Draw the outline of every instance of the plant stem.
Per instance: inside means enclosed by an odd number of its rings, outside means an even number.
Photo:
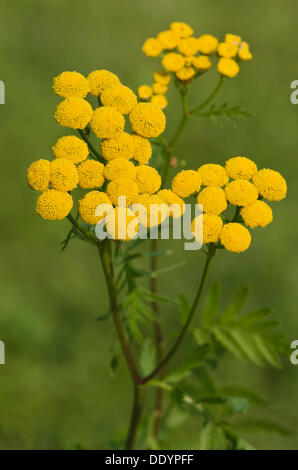
[[[191,115],[195,114],[195,113],[203,108],[209,104],[213,99],[216,95],[220,89],[223,83],[224,79],[225,78],[221,75],[217,84],[215,88],[206,100],[205,100],[199,105],[192,110],[190,112]]]
[[[144,378],[142,382],[145,383],[147,382],[158,374],[170,360],[174,355],[179,347],[186,334],[191,323],[195,315],[197,307],[202,296],[206,283],[211,261],[216,252],[209,250],[209,254],[207,256],[202,275],[198,290],[192,306],[188,317],[185,323],[181,332],[176,341],[170,350],[164,358],[152,372],[148,376]]]
[[[89,234],[75,218],[69,212],[69,214],[67,217],[73,226],[90,241],[94,244],[98,245],[97,244],[97,240],[94,235]]]
[[[142,413],[144,397],[144,392],[143,388],[136,383],[134,383],[134,399],[131,417],[130,422],[130,426],[127,438],[125,450],[133,450],[137,434],[137,431],[140,420]]]
[[[99,252],[102,264],[108,290],[111,308],[115,326],[122,349],[129,369],[134,383],[141,384],[142,380],[137,369],[133,356],[128,343],[126,339],[125,333],[123,329],[117,300],[117,294],[114,283],[113,275],[112,252],[110,239],[104,243],[99,243]]]
[[[156,391],[155,407],[154,412],[154,435],[156,439],[159,433],[163,404],[163,391],[160,387]],[[162,362],[164,355],[164,342],[162,329],[160,323],[157,318],[157,320],[154,324],[156,342],[158,362]],[[150,287],[153,294],[157,294],[157,278],[153,276],[150,280]],[[151,259],[151,272],[156,272],[158,266],[157,260],[157,256],[153,256]],[[158,239],[151,239],[151,249],[153,252],[158,250]],[[159,310],[157,301],[152,301],[152,307],[153,311],[156,316],[159,317]],[[160,369],[159,376],[160,380],[162,380],[164,376],[164,370]]]
[[[86,142],[89,148],[93,154],[96,159],[101,162],[104,162],[104,160],[91,143],[83,130],[79,129],[78,130],[78,131],[83,140]]]

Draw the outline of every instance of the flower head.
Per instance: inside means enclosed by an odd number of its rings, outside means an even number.
[[[240,68],[236,61],[232,59],[222,57],[219,61],[217,67],[218,72],[222,75],[231,78],[235,77],[239,72]]]
[[[205,164],[198,168],[198,172],[201,177],[202,181],[202,185],[207,186],[216,186],[221,187],[226,185],[229,181],[229,177],[225,168],[220,165],[216,164]]]
[[[246,42],[242,42],[239,47],[238,54],[238,58],[243,61],[247,61],[252,60],[252,55],[249,49],[249,45]]]
[[[77,137],[73,135],[65,136],[58,139],[56,143],[52,148],[55,158],[61,158],[70,160],[71,162],[75,164],[79,163],[83,161],[87,158],[89,154],[88,145],[84,141]]]
[[[233,58],[237,55],[238,49],[237,45],[234,44],[230,42],[223,42],[218,45],[217,53],[218,52],[219,57],[229,58]]]
[[[194,77],[195,73],[195,69],[192,67],[183,67],[182,69],[176,72],[176,76],[178,79],[179,80],[183,82],[187,82],[191,80]]]
[[[87,101],[82,98],[76,97],[67,98],[58,104],[55,114],[55,118],[59,125],[66,127],[74,129],[84,129],[90,121],[92,114],[92,107]]]
[[[79,183],[79,178],[77,169],[73,163],[69,160],[60,158],[61,159],[56,159],[51,162],[50,167],[50,180],[52,188],[61,191],[70,191],[77,187],[78,181]]]
[[[125,120],[122,114],[115,109],[111,107],[100,107],[94,110],[92,115],[91,122],[91,127],[93,131],[98,138],[111,138],[120,136],[123,131],[125,123]]]
[[[89,85],[90,93],[95,96],[100,96],[106,87],[115,86],[120,84],[119,78],[113,73],[109,71],[103,69],[101,70],[97,70],[90,73],[87,78]]]
[[[219,240],[223,225],[222,219],[218,215],[205,214],[201,214],[192,220],[191,227],[191,231],[194,235],[197,242],[203,244],[211,243],[215,243]]]
[[[152,90],[154,94],[164,94],[166,93],[168,89],[167,85],[165,85],[157,82],[152,85]]]
[[[77,168],[78,173],[79,177],[79,183],[81,187],[85,189],[90,188],[99,188],[103,185],[104,181],[104,165],[101,163],[94,160],[88,159],[81,163]]]
[[[129,159],[133,157],[135,150],[135,141],[134,136],[125,132],[121,132],[117,137],[106,139],[101,140],[101,152],[103,157],[107,160],[111,160],[119,157]]]
[[[177,46],[180,37],[178,33],[172,30],[166,30],[168,31],[164,31],[160,32],[157,36],[157,39],[161,45],[162,49],[167,50],[175,49]]]
[[[140,165],[136,167],[136,181],[140,195],[146,193],[152,194],[158,191],[161,185],[161,178],[159,174],[156,169],[150,166],[146,165]]]
[[[201,55],[199,56],[194,58],[193,63],[194,68],[200,72],[203,72],[209,69],[212,65],[212,63],[210,59],[207,55]]]
[[[246,251],[249,247],[251,242],[251,236],[248,230],[242,225],[238,223],[229,223],[224,225],[221,233],[220,240],[223,246],[229,251],[233,252],[238,253]]]
[[[129,114],[134,106],[137,102],[137,97],[130,88],[120,84],[110,87],[106,87],[104,91],[102,92],[101,97],[101,101],[104,106],[109,106],[115,109],[122,114]]]
[[[154,227],[160,225],[168,216],[168,207],[161,199],[158,195],[146,194],[142,194],[137,197],[131,209],[136,213],[141,224],[145,227]]]
[[[260,227],[266,227],[270,223],[271,223],[273,219],[273,215],[272,210],[264,201],[257,200],[257,201],[250,205],[246,206],[241,209],[240,213],[246,226],[251,228]]]
[[[113,180],[119,178],[126,178],[132,180],[136,179],[136,169],[133,163],[125,158],[118,157],[113,159],[108,162],[104,169],[104,175],[107,180]]]
[[[152,88],[148,85],[143,85],[138,88],[138,95],[141,100],[147,100],[151,97],[153,92]]]
[[[27,171],[27,178],[28,184],[30,188],[39,191],[43,191],[47,189],[50,181],[50,161],[43,159],[39,159],[30,165]]]
[[[193,33],[193,29],[187,24],[183,22],[172,22],[170,26],[171,30],[172,30],[178,34],[181,38],[184,38],[192,35]]]
[[[199,51],[203,54],[208,55],[213,54],[216,52],[218,44],[218,39],[212,35],[208,34],[203,34],[205,35],[200,36],[198,40],[199,42]]]
[[[231,204],[239,206],[245,206],[254,203],[258,198],[258,192],[256,188],[253,184],[246,180],[235,180],[226,185],[225,191],[227,199]]]
[[[152,148],[149,140],[143,137],[133,134],[131,137],[133,141],[134,145],[133,158],[140,164],[147,164],[152,154]]]
[[[185,204],[182,198],[181,198],[175,194],[172,190],[166,189],[161,189],[163,190],[158,191],[157,195],[161,200],[163,202],[169,207],[169,216],[173,217],[174,219],[179,218],[182,216],[185,210]]]
[[[287,185],[285,180],[279,172],[269,169],[262,169],[256,173],[253,177],[253,183],[259,192],[261,196],[270,201],[279,201],[285,198],[287,193]]]
[[[120,178],[113,180],[108,184],[107,189],[107,193],[110,199],[115,206],[119,205],[124,206],[130,206],[136,199],[139,193],[138,186],[136,182],[130,179],[126,178]]]
[[[237,35],[228,33],[228,34],[225,35],[225,42],[234,44],[238,46],[239,46],[241,41],[241,37]]]
[[[188,38],[181,39],[178,44],[178,51],[182,54],[186,56],[192,56],[196,54],[199,50],[200,49],[200,45],[199,40],[193,37],[186,37]]]
[[[163,70],[159,70],[155,72],[154,71],[153,77],[154,75],[154,81],[163,85],[169,85],[169,84],[171,80],[171,75]]]
[[[109,211],[113,209],[112,203],[106,193],[98,191],[90,191],[83,197],[78,201],[78,210],[81,217],[83,221],[91,225],[94,225],[101,221]]]
[[[158,57],[162,51],[162,46],[160,42],[155,38],[148,38],[143,45],[142,50],[148,57]]]
[[[228,174],[232,179],[241,179],[250,180],[254,175],[257,171],[257,167],[255,163],[247,157],[237,156],[230,159],[226,161],[226,165],[225,167]]]
[[[197,204],[203,204],[203,209],[204,213],[207,213],[213,215],[218,215],[225,211],[227,207],[227,201],[224,190],[219,187],[208,186],[199,193],[197,197]]]
[[[184,57],[180,54],[174,52],[170,52],[172,53],[165,54],[162,60],[162,64],[165,69],[171,72],[176,72],[182,68],[183,68],[184,64]]]
[[[157,107],[161,109],[165,109],[167,107],[168,103],[167,98],[162,94],[157,94],[151,97],[151,103],[155,105]]]
[[[133,239],[136,235],[139,229],[138,218],[130,208],[124,207],[115,207],[106,215],[105,220],[107,231],[112,239],[126,241]]]
[[[153,137],[157,137],[163,132],[165,128],[166,120],[164,113],[158,107],[151,103],[139,103],[134,106],[129,116],[130,121],[133,131],[142,136],[148,138]]]
[[[201,176],[196,171],[190,170],[183,170],[174,177],[172,181],[172,189],[174,193],[183,198],[191,195],[199,191],[201,186]]]
[[[56,94],[64,98],[75,97],[85,98],[89,91],[89,84],[87,79],[80,73],[73,71],[66,71],[54,78],[53,85],[53,89]]]
[[[40,194],[36,202],[36,213],[46,220],[62,220],[68,215],[71,210],[73,206],[73,201],[71,195],[66,192],[59,191],[55,189],[48,189]]]

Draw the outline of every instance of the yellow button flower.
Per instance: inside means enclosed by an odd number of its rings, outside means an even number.
[[[158,57],[162,51],[162,47],[159,41],[155,38],[148,38],[143,45],[142,50],[148,57]]]
[[[242,225],[238,223],[227,223],[223,228],[221,234],[220,240],[223,246],[229,251],[233,252],[238,253],[246,251],[249,247],[251,243],[251,236],[248,230]]]
[[[52,148],[54,156],[57,158],[61,158],[70,160],[71,162],[75,164],[79,163],[83,161],[87,158],[89,154],[88,145],[84,141],[73,135],[65,136],[58,139],[56,143]]]
[[[225,37],[225,42],[231,43],[236,45],[239,46],[241,41],[241,37],[237,35],[233,34],[226,34]]]
[[[174,193],[183,198],[191,195],[199,191],[201,186],[201,178],[197,171],[189,170],[183,170],[174,177],[172,181],[172,189]]]
[[[53,89],[56,94],[64,98],[75,97],[85,98],[89,91],[89,84],[87,79],[80,73],[73,71],[66,71],[54,78],[53,85]]]
[[[116,207],[108,213],[105,219],[107,231],[113,240],[117,240],[128,241],[134,238],[138,232],[139,228],[138,219],[137,217],[131,209],[124,207]]]
[[[183,68],[184,64],[184,57],[180,54],[174,52],[170,52],[172,53],[165,54],[162,60],[162,64],[165,69],[171,72],[176,72],[182,68]]]
[[[168,88],[167,86],[157,82],[152,85],[152,90],[154,94],[165,94],[167,92]]]
[[[147,164],[152,155],[152,148],[149,140],[140,136],[134,134],[130,137],[133,139],[134,147],[133,158],[140,164]]]
[[[152,96],[151,100],[150,100],[152,104],[153,104],[157,107],[161,109],[165,109],[167,107],[168,103],[167,98],[162,94],[157,94],[153,96]]]
[[[164,31],[160,32],[157,36],[157,39],[161,45],[162,49],[167,50],[175,49],[177,45],[180,38],[180,37],[175,31],[171,30],[166,30],[168,31]]]
[[[172,30],[178,34],[181,38],[184,38],[192,35],[193,33],[193,29],[187,24],[183,22],[172,22],[170,25],[171,30]]]
[[[217,67],[218,72],[222,75],[226,77],[231,78],[235,77],[239,72],[240,70],[239,66],[235,60],[222,57],[222,58],[219,59]]]
[[[78,201],[78,211],[83,221],[91,225],[95,225],[103,219],[109,211],[113,209],[112,204],[106,193],[98,191],[90,191],[83,197]]]
[[[169,216],[170,216],[176,219],[181,217],[183,214],[185,210],[185,204],[183,200],[183,199],[178,196],[172,191],[168,189],[163,189],[159,191],[158,191],[157,195],[169,208]]]
[[[109,106],[115,109],[122,114],[129,114],[134,106],[137,102],[137,98],[133,91],[130,88],[120,84],[116,86],[106,88],[101,95],[101,101],[104,106]]]
[[[150,138],[157,137],[164,131],[166,122],[166,118],[163,112],[157,107],[151,103],[139,103],[134,106],[129,116],[130,121],[133,131],[138,134],[144,137]]]
[[[230,42],[223,42],[219,44],[218,47],[217,51],[219,56],[226,58],[233,58],[237,55],[238,49],[238,47],[234,44]]]
[[[94,160],[88,159],[81,163],[77,168],[78,173],[79,177],[79,183],[81,187],[85,189],[90,188],[99,188],[103,185],[104,181],[104,165],[101,163]]]
[[[105,139],[101,141],[101,147],[100,145],[102,156],[107,160],[111,160],[118,157],[125,158],[129,160],[133,157],[135,150],[135,140],[132,135],[125,132],[121,132],[119,136],[109,139]]]
[[[153,92],[151,87],[148,85],[143,85],[138,88],[138,94],[139,98],[143,100],[147,100],[151,97]]]
[[[107,187],[107,193],[110,199],[115,206],[130,206],[136,199],[139,193],[138,186],[135,181],[127,178],[119,178],[110,182]]]
[[[154,81],[163,85],[169,85],[169,84],[171,80],[171,75],[163,70],[159,70],[155,72],[154,71],[153,77],[154,75]]]
[[[227,207],[227,201],[226,196],[224,190],[219,187],[208,186],[204,189],[198,194],[197,199],[197,204],[203,204],[203,212],[213,215],[218,215],[225,211]]]
[[[87,78],[89,84],[90,92],[93,96],[99,96],[104,90],[107,87],[118,85],[120,84],[119,78],[113,73],[109,71],[103,69],[101,70],[97,70],[90,73]]]
[[[61,220],[65,218],[70,212],[73,206],[73,201],[71,195],[66,192],[62,192],[54,189],[48,189],[40,194],[36,202],[36,213],[46,220]]]
[[[136,181],[138,188],[140,194],[147,193],[153,193],[157,192],[160,188],[161,184],[161,178],[159,174],[156,169],[147,165],[140,165],[136,167]]]
[[[203,34],[205,35],[200,36],[198,40],[199,42],[199,51],[203,54],[208,55],[213,54],[216,52],[218,44],[218,39],[212,35],[208,34]]]
[[[186,56],[192,56],[196,54],[199,50],[200,48],[200,44],[198,39],[193,37],[189,37],[187,38],[181,39],[178,44],[178,51],[182,54]]]
[[[222,219],[219,216],[207,214],[201,214],[192,220],[191,227],[191,231],[194,235],[197,242],[203,244],[211,243],[215,243],[219,240],[221,233],[223,225]]]
[[[226,186],[225,191],[227,199],[231,204],[239,206],[245,206],[251,204],[257,200],[258,196],[258,192],[256,188],[253,184],[246,180],[236,180],[231,182]]]
[[[239,156],[228,159],[226,162],[226,166],[225,167],[228,174],[232,179],[241,179],[250,180],[254,175],[257,171],[257,167],[255,163],[250,159],[246,157]]]
[[[251,228],[260,227],[264,227],[271,223],[273,219],[272,209],[263,201],[258,200],[254,203],[250,205],[246,206],[241,209],[240,213],[246,226]]]
[[[197,71],[198,70],[199,72],[203,72],[209,69],[212,65],[212,63],[209,57],[205,55],[200,55],[199,57],[195,57],[193,61],[193,65]]]
[[[44,159],[40,159],[40,160],[33,162],[29,167],[27,171],[27,178],[28,184],[30,188],[39,191],[43,191],[47,189],[50,181],[50,162]]]
[[[177,72],[176,71],[176,76],[178,79],[179,80],[183,82],[188,82],[194,77],[195,73],[195,69],[192,67],[183,67],[182,69]]]
[[[287,185],[285,180],[279,172],[269,169],[262,169],[256,173],[253,177],[253,183],[259,192],[261,196],[270,201],[279,201],[285,198],[287,193]]]
[[[157,195],[147,194],[142,194],[137,197],[132,207],[132,209],[138,217],[140,224],[146,227],[154,227],[160,225],[168,216],[168,207]]]
[[[104,175],[107,180],[113,180],[119,178],[127,178],[133,180],[136,178],[136,169],[133,163],[125,158],[118,158],[120,157],[112,159],[105,167],[104,170]]]
[[[252,59],[252,55],[249,49],[249,46],[247,42],[242,42],[240,45],[238,53],[238,58],[243,61],[253,60]]]
[[[123,131],[125,124],[125,120],[122,114],[115,109],[111,107],[99,107],[93,112],[90,124],[93,131],[98,138],[110,138],[119,137]]]
[[[70,160],[59,158],[61,159],[56,159],[51,162],[50,167],[50,181],[53,189],[61,191],[70,191],[77,187],[79,180],[78,171],[74,164]]]
[[[55,118],[59,125],[70,128],[75,129],[84,129],[90,121],[92,114],[92,107],[87,101],[82,98],[74,97],[70,97],[72,98],[67,98],[58,104],[55,114]]]
[[[202,180],[202,185],[207,186],[216,186],[221,187],[226,185],[229,181],[229,177],[225,168],[220,165],[216,164],[204,164],[197,170]]]

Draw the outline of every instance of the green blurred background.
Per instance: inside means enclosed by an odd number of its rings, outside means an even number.
[[[64,70],[77,70],[85,74],[94,69],[107,68],[118,74],[124,83],[134,88],[151,80],[159,61],[146,58],[140,50],[144,39],[166,29],[171,21],[187,21],[194,27],[196,35],[210,33],[222,38],[227,31],[239,34],[250,43],[254,58],[251,63],[243,64],[238,78],[227,81],[216,102],[243,106],[257,114],[254,118],[244,118],[234,127],[228,124],[221,128],[202,118],[191,122],[177,149],[177,155],[187,161],[190,168],[206,162],[223,162],[226,157],[239,154],[253,156],[259,165],[279,170],[287,178],[289,186],[288,199],[275,205],[275,221],[268,228],[253,233],[253,242],[249,252],[239,256],[220,253],[211,277],[223,281],[225,299],[240,285],[251,285],[250,307],[272,306],[289,343],[298,338],[297,305],[298,258],[297,253],[297,145],[298,108],[290,103],[290,82],[298,77],[298,4],[293,0],[241,2],[237,1],[161,0],[109,0],[2,0],[0,10],[1,79],[6,84],[6,104],[0,106],[1,138],[0,142],[2,203],[0,283],[1,292],[0,337],[6,344],[6,365],[0,366],[0,448],[69,449],[79,444],[86,448],[106,448],[112,436],[126,428],[132,389],[123,361],[115,378],[109,374],[110,349],[116,343],[111,322],[96,322],[96,318],[107,310],[107,299],[100,265],[93,248],[75,240],[63,254],[59,245],[68,228],[68,221],[44,223],[34,212],[35,194],[26,187],[25,174],[28,164],[41,157],[51,158],[51,147],[64,132],[52,118],[58,100],[51,90],[52,78]],[[297,425],[298,368],[286,361],[284,371],[246,367],[227,358],[218,373],[223,383],[233,381],[249,385],[267,397],[271,405],[263,414],[294,430]],[[161,290],[166,293],[185,291],[192,297],[200,268],[201,256],[183,252],[182,242],[162,242],[174,249],[173,262],[187,258],[188,268],[160,278]],[[287,437],[259,434],[248,438],[258,448],[284,449],[297,447],[297,436]],[[191,97],[194,104],[203,99],[215,84],[215,74],[211,72],[195,85]],[[178,115],[177,99],[173,90],[169,95],[170,105],[166,111],[169,116],[167,131],[171,132]],[[194,425],[192,440],[198,431]]]

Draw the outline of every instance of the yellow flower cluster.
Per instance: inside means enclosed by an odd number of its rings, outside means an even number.
[[[279,201],[286,197],[287,189],[286,181],[277,171],[266,169],[258,170],[256,165],[250,158],[240,156],[227,159],[225,167],[215,164],[202,165],[197,172],[200,177],[203,188],[197,195],[197,203],[203,205],[203,214],[195,218],[192,222],[191,229],[197,241],[205,243],[218,243],[229,251],[239,253],[248,249],[251,242],[251,235],[247,228],[266,227],[273,219],[272,209],[263,199],[270,201]],[[174,178],[173,184],[179,177],[184,190],[187,181],[191,187],[187,192],[189,196],[194,193],[191,179],[183,178],[183,171]],[[228,207],[228,203],[237,207],[234,219],[230,221],[222,214]],[[203,236],[200,227],[203,220]],[[175,190],[181,191],[181,185]]]
[[[193,29],[188,24],[180,22],[174,22],[170,24],[169,29],[161,32],[155,37],[148,38],[143,45],[142,51],[149,57],[161,57],[162,65],[167,73],[172,73],[180,82],[185,83],[189,82],[212,67],[211,55],[218,58],[217,69],[220,75],[231,78],[236,76],[239,72],[239,61],[247,61],[253,59],[248,43],[242,40],[240,36],[232,34],[226,34],[224,41],[220,42],[216,37],[210,34],[204,34],[195,38]],[[144,100],[150,100],[158,104],[166,106],[165,96],[162,100],[159,94],[157,99],[154,94],[154,83],[153,86],[143,85],[139,88],[139,97]]]

